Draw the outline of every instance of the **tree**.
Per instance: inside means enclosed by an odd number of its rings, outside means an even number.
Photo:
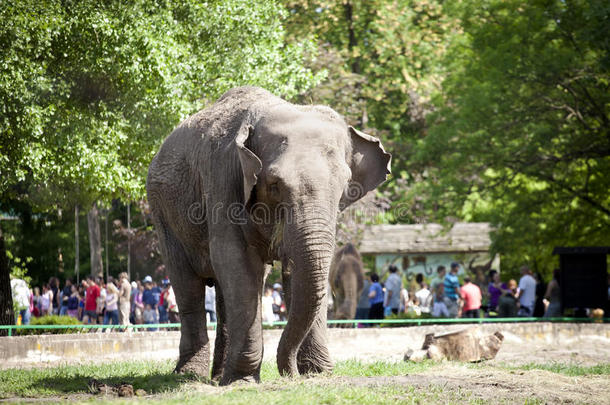
[[[426,128],[426,116],[433,108],[430,97],[439,91],[446,67],[441,63],[451,38],[459,28],[456,19],[445,12],[442,1],[435,0],[415,1],[357,0],[293,0],[285,3],[288,10],[287,30],[291,38],[299,38],[309,32],[315,33],[319,43],[319,59],[311,66],[314,71],[327,70],[327,79],[309,90],[301,97],[302,101],[331,105],[344,115],[347,121],[382,139],[386,148],[392,152],[392,176],[381,189],[393,202],[394,207],[405,202],[404,195],[420,172],[409,163],[414,155],[416,142],[424,135]],[[414,222],[422,219],[415,210],[400,209],[400,216],[388,214],[386,221]]]
[[[201,4],[193,0],[165,1],[20,0],[0,3],[0,107],[2,111],[0,118],[0,199],[17,198],[37,206],[41,211],[60,206],[66,209],[78,204],[88,209],[98,202],[107,203],[113,198],[134,199],[143,196],[147,166],[161,141],[179,121],[228,89],[237,85],[258,84],[276,93],[290,97],[315,83],[317,78],[303,66],[304,52],[311,48],[306,38],[299,44],[285,45],[283,41],[282,10],[274,1],[246,2],[235,0],[222,0]]]
[[[431,117],[429,133],[417,144],[418,155],[410,162],[419,168],[423,181],[413,188],[411,196],[426,196],[422,209],[431,217],[446,221],[454,219],[489,220],[497,227],[493,240],[495,249],[504,253],[503,267],[517,267],[518,263],[530,262],[541,270],[550,271],[553,263],[551,248],[560,245],[607,245],[610,241],[607,230],[610,224],[610,132],[610,74],[608,9],[606,3],[600,0],[584,1],[538,0],[530,2],[489,0],[484,2],[467,1],[456,5],[452,11],[460,21],[464,32],[452,42],[446,61],[452,74],[447,76],[437,100],[439,111]]]

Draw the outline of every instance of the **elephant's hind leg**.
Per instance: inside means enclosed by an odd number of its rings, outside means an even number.
[[[179,359],[174,372],[180,373],[193,373],[209,379],[209,369],[210,351],[206,325],[205,306],[205,281],[195,273],[182,244],[163,224],[159,222],[158,227],[161,246],[166,265],[169,272],[171,282],[175,293],[181,320],[181,335],[179,349]]]

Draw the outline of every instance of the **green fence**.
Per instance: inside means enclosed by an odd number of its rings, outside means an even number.
[[[606,323],[610,322],[610,318],[597,319],[587,318],[560,317],[554,318],[525,317],[518,318],[438,318],[416,319],[395,319],[373,320],[327,320],[328,325],[342,325],[356,327],[360,324],[365,324],[407,326],[417,326],[435,324],[472,324],[495,323],[520,323],[542,322],[565,323],[588,323],[601,322]],[[33,329],[43,329],[47,330],[58,329],[64,329],[68,330],[72,329],[80,331],[88,329],[117,329],[121,331],[128,329],[138,330],[139,329],[180,329],[180,323],[171,323],[167,324],[150,324],[128,325],[87,325],[83,324],[69,325],[0,325],[0,330],[8,330],[8,336],[12,336],[14,330]],[[264,323],[263,325],[268,327],[285,326],[287,322],[281,321],[282,322]],[[215,330],[217,323],[208,323],[208,327]]]

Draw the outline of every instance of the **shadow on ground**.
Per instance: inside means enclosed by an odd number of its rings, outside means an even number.
[[[114,387],[124,384],[129,384],[133,386],[133,391],[143,390],[148,394],[155,394],[177,390],[184,384],[189,382],[198,381],[203,382],[202,379],[194,375],[190,375],[155,373],[144,376],[135,376],[128,373],[123,375],[118,375],[108,378],[99,378],[87,375],[56,376],[37,379],[32,381],[29,388],[33,391],[39,391],[41,388],[45,390],[54,391],[58,394],[69,394],[96,393],[91,384],[92,379],[109,386]]]

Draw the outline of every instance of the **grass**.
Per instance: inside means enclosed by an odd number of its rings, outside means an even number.
[[[530,363],[518,366],[502,365],[503,368],[510,370],[523,370],[527,371],[532,370],[543,370],[559,374],[570,376],[604,375],[610,375],[610,363],[601,364],[590,366],[581,366],[581,365],[553,362],[551,363]]]
[[[204,383],[193,376],[172,374],[174,361],[139,361],[107,363],[94,365],[67,365],[50,368],[34,369],[14,369],[0,370],[0,398],[42,398],[87,401],[93,400],[105,402],[119,403],[126,402],[118,397],[89,396],[88,382],[92,377],[110,385],[114,385],[125,382],[133,385],[134,390],[144,389],[149,396],[135,399],[162,403],[195,403],[224,404],[287,403],[294,405],[314,403],[325,404],[364,403],[399,403],[403,404],[436,403],[468,403],[477,404],[486,402],[468,390],[459,388],[448,390],[441,385],[416,386],[409,384],[400,384],[390,377],[421,373],[440,366],[433,362],[412,363],[402,362],[376,362],[368,363],[352,360],[336,363],[334,374],[315,379],[302,377],[293,379],[280,377],[275,364],[271,362],[264,362],[261,371],[262,385],[233,385],[229,387],[217,387]],[[610,375],[610,364],[587,367],[575,365],[555,363],[537,364],[533,363],[521,366],[499,365],[505,370],[543,370],[572,376]],[[490,366],[483,364],[476,364],[467,366],[484,368]]]

